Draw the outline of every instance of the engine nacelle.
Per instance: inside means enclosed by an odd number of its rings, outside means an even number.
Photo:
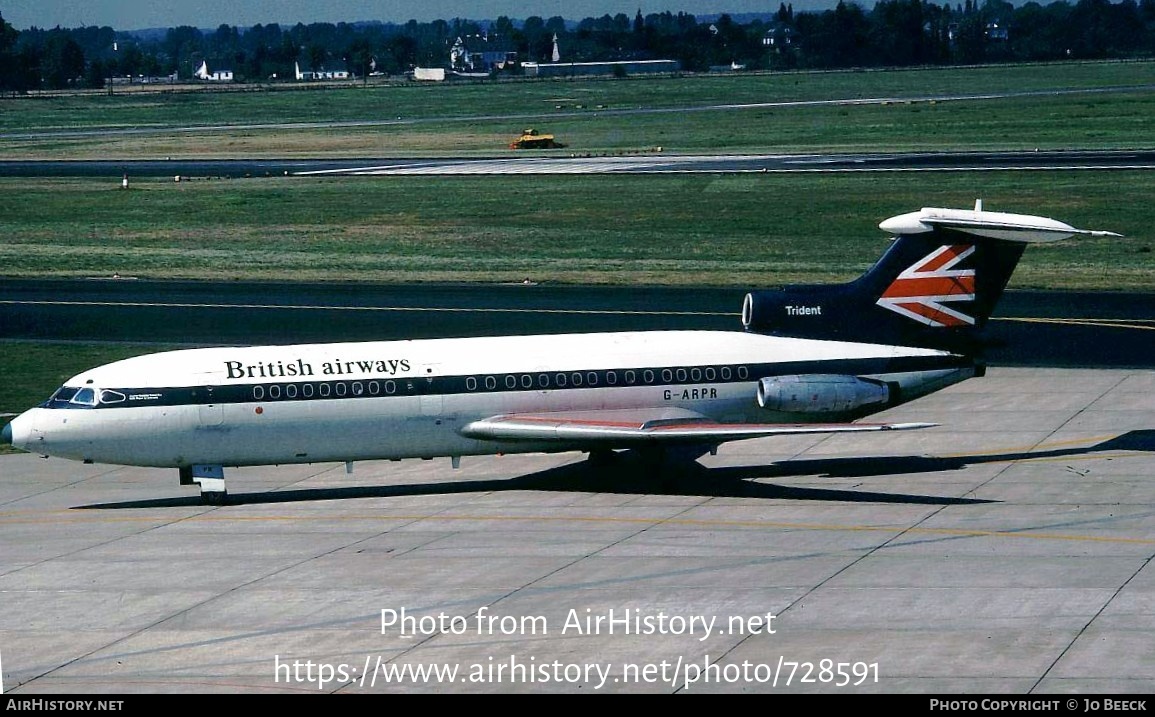
[[[844,413],[868,406],[887,403],[891,396],[890,387],[884,382],[847,375],[810,374],[761,378],[757,386],[757,400],[760,407],[769,410],[791,413]]]

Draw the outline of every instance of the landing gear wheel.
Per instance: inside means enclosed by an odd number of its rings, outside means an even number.
[[[201,500],[203,504],[212,505],[224,505],[227,501],[227,490],[222,466],[213,465],[193,465],[191,472],[191,480],[199,485],[201,489]]]
[[[202,504],[219,506],[227,504],[228,500],[228,494],[224,491],[215,491],[211,492],[201,492],[201,500]]]

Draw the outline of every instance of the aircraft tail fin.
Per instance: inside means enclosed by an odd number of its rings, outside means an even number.
[[[749,292],[743,306],[742,317],[746,330],[804,337],[920,346],[972,353],[977,348],[979,336],[1003,292],[1027,244],[1056,241],[1076,235],[1119,236],[1110,232],[1081,230],[1045,217],[983,211],[980,199],[973,210],[927,208],[887,219],[878,226],[897,237],[888,250],[867,272],[855,280],[841,285],[790,286],[778,291]]]

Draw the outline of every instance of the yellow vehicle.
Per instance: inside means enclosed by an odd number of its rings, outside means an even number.
[[[560,148],[564,145],[556,141],[553,134],[540,134],[536,129],[530,128],[526,128],[520,137],[511,142],[509,146],[512,149],[543,149]]]

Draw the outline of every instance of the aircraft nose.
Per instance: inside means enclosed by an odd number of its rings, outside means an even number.
[[[0,445],[12,445],[12,427],[10,423],[7,423],[0,431]]]

